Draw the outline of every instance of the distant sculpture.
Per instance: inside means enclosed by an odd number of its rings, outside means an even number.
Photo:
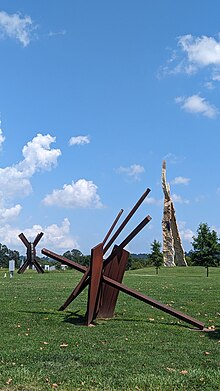
[[[162,223],[163,243],[163,251],[164,265],[170,267],[177,265],[178,266],[187,266],[187,261],[186,263],[185,256],[177,224],[174,205],[170,193],[170,187],[166,180],[166,161],[163,161],[162,168],[162,187],[164,194],[164,207]]]
[[[44,273],[44,271],[40,264],[37,262],[36,257],[36,247],[40,240],[44,234],[42,231],[41,233],[37,234],[36,238],[35,238],[34,242],[32,242],[28,241],[24,234],[22,233],[18,235],[21,240],[25,246],[27,250],[26,251],[26,259],[24,263],[21,266],[18,271],[19,274],[24,272],[28,267],[32,267],[34,266],[38,273]]]

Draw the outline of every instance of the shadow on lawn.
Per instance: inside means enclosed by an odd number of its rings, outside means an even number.
[[[218,328],[214,330],[212,330],[206,333],[206,336],[210,339],[215,339],[220,340],[220,328],[218,325]]]
[[[123,313],[121,317],[115,317],[107,319],[100,318],[93,322],[93,325],[99,326],[99,322],[107,321],[118,322],[123,322],[144,323],[154,325],[154,326],[159,325],[164,325],[169,326],[194,330],[203,332],[202,330],[196,329],[189,325],[182,323],[161,321],[159,320],[154,321],[146,319],[123,318]],[[30,313],[40,315],[45,315],[62,316],[62,321],[68,323],[72,324],[76,326],[84,326],[85,324],[86,316],[79,315],[79,310],[73,312],[71,311],[62,312],[62,311],[24,311],[23,310],[18,312]],[[220,339],[220,328],[212,331],[206,332],[206,335],[211,339]]]
[[[39,315],[49,315],[63,317],[63,321],[69,323],[76,325],[84,325],[85,323],[85,316],[83,316],[78,313],[79,311],[79,310],[74,312],[70,311],[63,313],[65,312],[59,311],[26,311],[23,310],[18,312],[29,313]]]
[[[65,312],[65,316],[63,320],[65,322],[70,323],[77,326],[81,326],[85,325],[85,316],[83,316],[78,313],[79,311],[72,312],[68,311],[68,312],[69,313]]]

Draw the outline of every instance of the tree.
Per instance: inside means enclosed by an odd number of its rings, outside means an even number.
[[[15,262],[16,267],[20,266],[19,265],[19,252],[15,250],[11,250],[5,245],[0,243],[0,267],[8,268],[9,264],[9,261],[13,259]]]
[[[207,275],[208,277],[209,267],[212,266],[219,266],[220,262],[220,244],[218,239],[217,234],[214,230],[211,231],[207,223],[200,223],[200,224],[197,230],[197,236],[193,236],[193,240],[192,245],[193,249],[191,252],[191,257],[193,265],[204,266],[207,268]]]
[[[63,255],[64,257],[70,260],[78,263],[84,266],[89,266],[90,262],[90,256],[87,256],[83,255],[81,251],[77,249],[73,249],[70,251],[66,251]]]
[[[156,240],[155,239],[151,245],[151,251],[150,258],[153,265],[155,266],[156,270],[156,274],[158,274],[158,271],[161,266],[162,266],[163,262],[163,254],[161,252],[161,243],[158,241]]]

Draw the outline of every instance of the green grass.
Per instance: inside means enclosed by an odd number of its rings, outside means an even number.
[[[210,268],[210,277],[206,278],[206,269],[197,267],[179,268],[162,268],[157,277],[153,268],[130,271],[125,274],[124,283],[150,296],[205,322],[207,327],[215,324],[215,331],[211,332],[194,331],[189,325],[124,294],[120,293],[116,309],[116,317],[110,320],[99,320],[95,327],[83,327],[83,318],[86,309],[87,291],[83,292],[64,312],[57,311],[82,276],[74,271],[46,273],[41,275],[29,270],[22,275],[15,274],[14,279],[3,278],[4,272],[0,270],[0,298],[1,320],[0,359],[0,390],[43,391],[54,389],[66,391],[79,390],[145,390],[149,391],[220,390],[219,380],[220,358],[220,269]]]

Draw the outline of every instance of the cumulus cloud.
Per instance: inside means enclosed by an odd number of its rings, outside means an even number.
[[[0,11],[0,36],[4,38],[5,37],[13,38],[17,40],[25,47],[30,43],[32,36],[33,29],[35,28],[32,20],[30,16],[26,16],[22,17],[21,15],[17,13],[13,14],[8,14],[8,13],[4,11]]]
[[[177,185],[179,184],[188,185],[190,181],[190,178],[182,177],[183,176],[179,176],[175,178],[171,181],[171,184]]]
[[[220,80],[220,34],[217,38],[205,35],[201,36],[194,36],[190,34],[186,34],[178,37],[177,42],[177,47],[173,50],[171,52],[170,58],[168,59],[167,64],[160,69],[159,76],[161,76],[169,74],[174,75],[180,73],[185,73],[189,75],[192,75],[196,73],[201,69],[207,69],[210,79],[214,82]],[[207,82],[206,87],[210,89],[214,88],[213,82]]]
[[[214,118],[218,115],[218,110],[215,106],[210,104],[206,99],[198,95],[193,95],[186,98],[184,97],[177,97],[175,100],[176,103],[180,104],[180,107],[187,112],[194,114],[201,114],[209,118]]]
[[[32,176],[36,171],[41,170],[49,170],[53,166],[57,164],[57,158],[61,155],[61,151],[58,149],[50,149],[50,145],[56,141],[56,137],[52,137],[51,135],[47,134],[48,135],[37,134],[37,136],[35,137],[24,146],[22,152],[24,157],[23,161],[18,164],[19,168],[24,172],[26,176]]]
[[[74,145],[80,145],[89,144],[90,142],[90,140],[89,136],[74,136],[76,137],[71,137],[69,141],[69,145],[71,146]]]
[[[189,34],[179,37],[178,44],[181,47],[182,51],[186,53],[187,57],[189,63],[195,65],[195,67],[204,67],[212,65],[220,65],[220,42],[212,37],[205,36],[199,37],[195,37]]]
[[[60,226],[56,224],[52,224],[48,226],[43,226],[36,224],[29,228],[23,229],[13,227],[8,224],[0,227],[0,242],[5,244],[12,249],[14,247],[23,249],[23,246],[18,236],[22,231],[29,241],[33,241],[38,233],[43,232],[45,233],[40,242],[42,247],[50,247],[54,250],[61,250],[65,251],[69,249],[79,249],[79,245],[77,239],[73,237],[70,233],[70,223],[66,217],[62,222]]]
[[[147,197],[144,202],[144,203],[148,204],[161,206],[163,204],[163,200],[161,199],[157,199],[153,197]]]
[[[194,235],[196,234],[191,230],[192,229],[186,228],[186,222],[184,221],[179,221],[178,223],[180,234],[180,235],[182,239],[183,240],[187,241],[191,243]]]
[[[172,199],[174,202],[175,203],[185,204],[189,204],[189,200],[185,199],[184,200],[181,196],[174,193],[173,195],[172,193]]]
[[[143,166],[136,164],[134,164],[129,167],[120,167],[115,171],[118,173],[124,173],[128,176],[135,180],[140,180],[140,175],[145,172],[145,170]]]
[[[38,170],[48,170],[57,163],[57,160],[61,153],[59,149],[51,149],[50,144],[56,141],[54,136],[39,134],[26,144],[22,151],[24,159],[12,166],[0,168],[0,219],[5,221],[18,216],[21,210],[21,206],[19,205],[12,206],[8,205],[15,198],[20,197],[24,197],[30,194],[32,190],[30,179]]]
[[[70,184],[65,184],[62,189],[56,189],[50,194],[45,197],[43,201],[44,204],[50,206],[55,205],[60,207],[73,208],[99,208],[103,206],[101,202],[100,197],[97,193],[97,187],[92,181],[88,181],[84,179],[80,179],[74,183]]]
[[[21,205],[18,204],[10,208],[0,208],[0,221],[2,222],[6,222],[15,218],[20,214],[22,208]]]

